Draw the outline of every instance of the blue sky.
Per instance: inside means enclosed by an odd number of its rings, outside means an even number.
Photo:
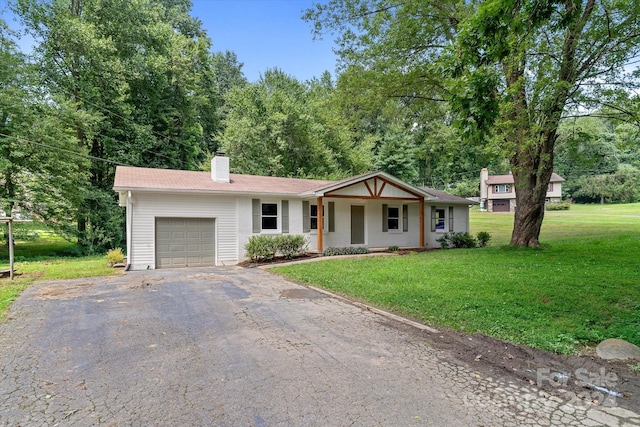
[[[244,65],[243,72],[250,82],[256,81],[266,69],[277,67],[303,81],[320,76],[325,70],[335,75],[336,58],[332,51],[333,41],[331,37],[326,37],[322,40],[313,40],[312,25],[300,19],[304,10],[312,6],[314,0],[192,0],[193,6],[191,14],[201,20],[204,28],[211,39],[213,51],[233,51]],[[10,28],[16,29],[19,24],[6,8],[6,0],[0,0],[0,17],[6,21]],[[24,37],[19,44],[23,50],[29,50],[33,42],[30,38]]]
[[[300,19],[304,10],[312,6],[313,0],[193,0],[192,15],[199,18],[212,41],[212,50],[217,51],[231,50],[237,54],[239,61],[244,63],[243,71],[250,81],[258,80],[260,74],[269,68],[277,67],[303,81],[319,76],[325,71],[335,72],[336,58],[332,51],[333,41],[330,37],[314,41],[311,31],[312,25]]]

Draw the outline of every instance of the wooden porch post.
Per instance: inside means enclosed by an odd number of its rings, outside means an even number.
[[[419,224],[419,243],[420,247],[424,247],[425,245],[425,229],[424,218],[425,220],[424,213],[424,199],[420,197],[419,202],[419,219],[420,217]]]
[[[323,253],[323,197],[321,196],[317,198],[317,216],[318,222],[317,231],[318,229],[317,238],[317,249],[319,253]]]

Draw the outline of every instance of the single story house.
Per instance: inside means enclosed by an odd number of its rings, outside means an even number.
[[[492,212],[515,212],[516,202],[516,197],[514,183],[514,179],[512,174],[504,175],[489,175],[487,168],[482,168],[480,176],[480,209]],[[562,183],[565,179],[553,172],[548,187],[546,198],[546,202],[556,203],[562,201]]]
[[[134,270],[187,266],[232,265],[245,259],[244,246],[251,236],[261,234],[298,234],[306,236],[310,250],[321,252],[328,247],[364,246],[369,248],[408,247],[439,247],[438,238],[446,232],[465,232],[469,230],[469,205],[475,202],[425,188],[417,188],[383,172],[373,172],[337,181],[229,174],[229,158],[218,154],[212,160],[211,172],[186,171],[117,166],[113,189],[119,193],[120,205],[126,207],[126,226],[128,267]]]

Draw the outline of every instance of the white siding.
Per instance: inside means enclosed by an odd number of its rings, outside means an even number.
[[[509,185],[511,191],[507,192],[495,192],[495,186],[497,185],[490,185],[488,188],[488,198],[491,199],[515,199],[515,188],[513,184],[498,184],[501,185]]]
[[[240,261],[246,258],[244,247],[252,235],[257,234],[282,234],[281,229],[282,213],[281,209],[282,205],[282,200],[289,200],[289,235],[303,235],[302,201],[289,198],[278,198],[253,196],[255,197],[238,197],[235,202],[237,207],[238,217],[237,241],[238,243],[238,256]],[[278,203],[279,208],[278,219],[278,230],[267,230],[261,233],[253,233],[252,220],[252,199],[258,199],[262,202],[271,203]]]
[[[425,204],[425,242],[427,247],[438,248],[441,246],[437,240],[449,231],[449,207],[453,205],[454,227],[454,232],[469,232],[469,208],[467,205]],[[445,230],[433,232],[431,230],[431,207],[433,206],[445,209]]]
[[[546,197],[549,198],[561,198],[562,196],[562,183],[560,182],[555,182],[550,184],[552,184],[552,191],[547,191],[547,193]]]
[[[401,247],[419,247],[419,228],[418,203],[407,201],[351,199],[337,199],[325,198],[325,212],[328,212],[326,205],[329,201],[335,202],[335,232],[329,232],[325,229],[323,236],[323,245],[324,249],[331,247],[363,246],[370,247],[386,248],[393,245]],[[351,205],[364,206],[365,222],[365,245],[351,245]],[[382,232],[382,226],[383,217],[382,212],[382,204],[400,207],[400,231],[394,231]],[[402,204],[408,205],[409,211],[409,226],[407,232],[402,232]],[[310,249],[317,249],[317,233],[315,230],[309,233]]]
[[[234,264],[245,259],[244,245],[252,235],[252,199],[257,197],[220,196],[197,194],[177,194],[139,193],[135,192],[132,199],[131,212],[128,218],[132,218],[131,231],[131,244],[129,261],[133,270],[155,268],[155,217],[214,218],[216,227],[216,265]],[[419,221],[418,202],[397,200],[334,199],[324,198],[326,216],[323,244],[324,248],[351,246],[351,205],[365,206],[365,246],[370,247],[386,248],[393,245],[401,247],[419,247]],[[303,225],[302,200],[290,198],[274,199],[265,197],[262,201],[279,203],[283,200],[289,200],[289,234],[305,234],[311,250],[317,249],[317,232],[303,233]],[[408,205],[409,213],[409,222],[408,231],[382,231],[382,204],[399,207],[402,213],[402,205]],[[454,231],[469,231],[469,211],[467,205],[454,205]],[[443,233],[431,232],[431,204],[425,203],[425,242],[427,247],[439,247],[437,240]],[[328,232],[328,202],[335,203],[335,232]],[[445,208],[447,229],[449,222],[449,205],[439,204],[436,206]],[[310,199],[309,203],[314,204],[316,199]],[[279,221],[281,221],[281,211],[279,211]]]
[[[236,200],[232,197],[227,197],[199,195],[154,193],[142,193],[134,192],[132,202],[131,253],[128,258],[133,270],[155,269],[155,217],[216,218],[216,265],[236,264],[239,260],[238,245],[238,224],[236,210]]]

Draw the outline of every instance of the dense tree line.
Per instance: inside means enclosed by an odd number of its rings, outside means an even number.
[[[11,5],[37,43],[30,58],[17,49],[15,33],[0,22],[0,200],[5,213],[17,208],[58,229],[90,251],[123,244],[124,215],[111,188],[116,164],[195,170],[208,168],[212,153],[220,149],[229,154],[233,172],[279,176],[336,179],[380,168],[411,183],[443,189],[462,196],[477,195],[480,168],[488,167],[492,173],[514,172],[519,200],[512,244],[537,245],[544,193],[552,168],[566,178],[566,196],[578,201],[639,201],[640,163],[638,100],[629,90],[639,77],[624,72],[623,64],[639,52],[638,10],[619,1],[529,2],[484,1],[392,2],[385,0],[333,0],[306,12],[318,33],[334,31],[342,65],[335,79],[327,72],[304,83],[278,69],[266,69],[258,81],[249,83],[242,73],[242,64],[233,52],[215,52],[199,20],[190,15],[190,0],[17,0]],[[578,117],[594,111],[598,117]]]

